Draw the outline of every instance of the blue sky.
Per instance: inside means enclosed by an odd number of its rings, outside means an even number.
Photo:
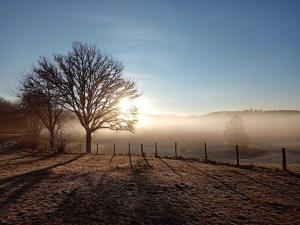
[[[149,104],[149,113],[188,114],[201,114],[212,111],[225,110],[235,110],[251,108],[268,109],[300,109],[300,1],[253,0],[249,1],[244,0],[236,1],[225,0],[193,1],[120,1],[23,1],[1,0],[0,8],[0,96],[10,97],[17,84],[18,77],[43,55],[50,56],[54,53],[64,53],[70,50],[73,41],[82,41],[96,44],[104,51],[113,55],[113,57],[124,62],[126,74],[137,80],[138,84]]]

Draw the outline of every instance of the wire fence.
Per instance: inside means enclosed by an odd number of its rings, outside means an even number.
[[[294,157],[295,152],[291,151],[290,152],[284,148],[268,149],[251,147],[247,147],[235,145],[226,145],[223,143],[218,142],[190,143],[181,142],[165,143],[158,143],[155,142],[151,143],[92,143],[91,154],[120,155],[129,155],[129,149],[132,156],[148,156],[174,158],[191,158],[206,161],[214,161],[240,165],[262,165],[269,164],[280,165],[285,171],[287,168],[287,163],[292,164],[300,164],[299,157]],[[86,148],[85,143],[67,143],[65,151],[68,153],[86,153]]]

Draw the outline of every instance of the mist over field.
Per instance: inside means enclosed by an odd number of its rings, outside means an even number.
[[[127,153],[128,149],[128,143],[131,143],[131,150],[135,153],[139,153],[140,149],[140,144],[144,144],[144,151],[149,154],[152,154],[154,150],[154,143],[157,142],[158,148],[161,154],[172,156],[174,153],[174,143],[178,141],[178,149],[180,154],[184,156],[203,158],[203,147],[205,141],[211,156],[221,160],[234,160],[234,145],[227,142],[224,136],[226,124],[236,112],[216,112],[201,116],[152,115],[142,115],[134,133],[124,132],[115,132],[104,130],[100,130],[93,135],[92,144],[92,148],[95,153],[97,144],[99,144],[99,151],[106,153],[112,152],[113,144],[116,144],[118,153]],[[300,112],[296,111],[244,111],[238,113],[242,120],[248,139],[247,147],[243,148],[241,157],[246,159],[262,157],[262,162],[274,162],[280,161],[280,151],[282,147],[287,148],[290,158],[292,162],[299,162],[300,156]],[[80,144],[83,152],[85,148],[85,135],[84,130],[75,118],[66,128],[67,147],[67,151],[78,151]]]

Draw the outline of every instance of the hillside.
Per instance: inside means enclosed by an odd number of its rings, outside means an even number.
[[[234,111],[226,111],[212,112],[205,115],[202,117],[213,117],[218,116],[229,117],[234,114],[237,113],[241,116],[249,115],[258,116],[273,116],[275,115],[279,117],[282,116],[288,116],[286,115],[293,116],[300,116],[300,111],[296,110],[254,110],[250,109],[252,110]]]

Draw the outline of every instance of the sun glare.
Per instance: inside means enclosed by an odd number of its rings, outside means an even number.
[[[121,113],[125,115],[129,113],[132,108],[132,107],[136,107],[138,111],[138,125],[142,126],[146,124],[147,122],[146,116],[144,114],[150,113],[151,111],[150,105],[148,99],[143,96],[133,100],[127,98],[123,98],[120,102],[119,105]]]
[[[123,98],[120,102],[119,105],[121,113],[125,114],[129,112],[132,107],[135,107],[134,101],[127,98]]]
[[[137,107],[139,113],[141,113],[145,114],[149,113],[150,109],[149,102],[146,98],[142,96],[143,97],[136,98],[138,99],[131,100],[127,98],[123,98],[120,102],[119,105],[121,112],[125,114],[129,112],[132,107]]]

